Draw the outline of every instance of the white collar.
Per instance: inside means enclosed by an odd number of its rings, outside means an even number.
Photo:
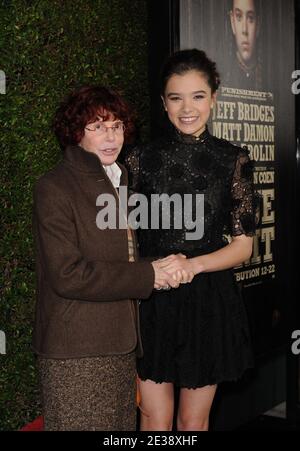
[[[122,172],[120,168],[115,161],[112,165],[103,165],[103,167],[105,171],[111,182],[115,188],[119,188],[120,184],[120,181]]]

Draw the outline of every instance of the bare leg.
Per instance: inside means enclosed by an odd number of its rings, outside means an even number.
[[[212,386],[207,386],[196,389],[192,389],[182,388],[180,391],[180,397],[177,422],[177,431],[207,431],[209,424],[209,417],[210,411],[215,394],[217,385],[210,385]]]
[[[141,420],[140,431],[171,431],[172,427],[174,410],[174,391],[172,383],[156,383],[150,380],[142,381],[139,379],[138,381],[141,399],[140,407],[141,415]]]

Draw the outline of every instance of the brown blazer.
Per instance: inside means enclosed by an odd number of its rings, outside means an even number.
[[[95,202],[100,193],[110,193],[114,195],[118,206],[118,197],[97,156],[84,150],[78,146],[66,148],[63,160],[53,169],[39,179],[34,189],[34,200],[33,223],[36,248],[37,288],[37,298],[33,345],[34,351],[40,355],[53,358],[73,358],[114,354],[124,354],[133,351],[137,345],[141,356],[140,337],[138,327],[138,303],[130,299],[148,298],[154,286],[154,272],[150,262],[129,262],[127,233],[125,229],[101,230],[96,226],[96,216],[99,210]],[[119,165],[122,171],[121,185],[127,185],[127,172],[123,166]]]

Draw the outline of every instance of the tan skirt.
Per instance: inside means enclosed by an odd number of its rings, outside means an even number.
[[[49,359],[38,357],[41,386],[43,411],[46,431],[69,431],[80,430],[93,431],[97,430],[116,431],[131,431],[136,429],[136,376],[135,353],[130,354],[76,359]]]

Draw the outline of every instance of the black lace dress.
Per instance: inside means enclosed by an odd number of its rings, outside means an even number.
[[[150,298],[140,304],[141,328],[144,356],[137,363],[139,377],[143,380],[150,379],[156,382],[171,382],[181,387],[196,388],[238,378],[247,368],[252,366],[252,353],[245,309],[231,269],[214,272],[202,273],[195,276],[192,282],[168,291],[154,291]],[[255,235],[255,214],[252,175],[252,164],[246,150],[214,137],[206,130],[199,138],[179,133],[173,126],[167,137],[133,150],[127,158],[127,165],[131,178],[131,185],[134,191],[142,193],[150,200],[151,194],[204,194],[204,236],[200,239],[187,241],[185,224],[181,229],[173,229],[171,216],[171,229],[139,230],[139,247],[141,257],[156,258],[179,252],[191,257],[212,252],[226,245],[226,233],[235,236],[243,234],[250,236]]]

